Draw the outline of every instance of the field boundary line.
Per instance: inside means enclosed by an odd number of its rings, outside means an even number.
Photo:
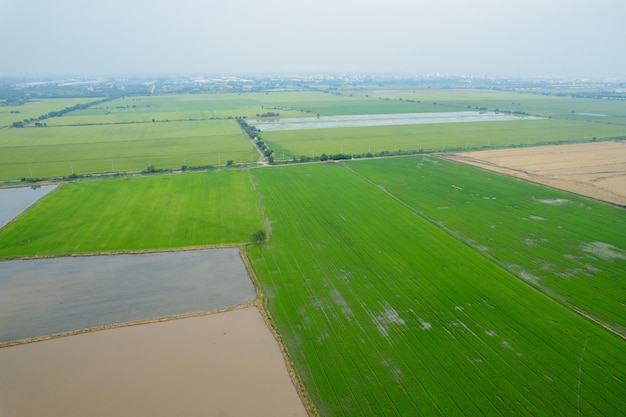
[[[255,299],[241,304],[220,309],[194,312],[171,316],[167,316],[112,324],[81,329],[49,335],[16,340],[5,342],[0,342],[0,349],[10,347],[40,342],[95,332],[120,328],[171,321],[182,319],[205,316],[222,313],[255,306]]]
[[[267,327],[272,334],[278,345],[282,355],[287,370],[293,385],[305,408],[309,417],[319,417],[320,415],[295,368],[294,362],[290,355],[287,347],[279,331],[276,323],[270,313],[269,306],[269,299],[263,290],[247,255],[247,247],[259,244],[250,243],[245,245],[240,245],[240,255],[256,290],[257,296],[251,303],[258,309]]]

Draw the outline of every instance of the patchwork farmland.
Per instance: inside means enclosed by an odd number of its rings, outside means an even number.
[[[122,98],[51,119],[46,127],[0,129],[0,176],[11,184],[60,175],[77,181],[64,183],[0,231],[0,256],[7,264],[26,258],[239,247],[259,294],[255,301],[285,349],[286,361],[306,404],[311,399],[310,415],[337,416],[394,415],[620,415],[626,407],[625,315],[626,223],[623,210],[601,202],[442,159],[437,152],[512,146],[525,150],[532,144],[620,140],[626,130],[626,109],[621,102],[494,92],[410,91],[378,93],[357,91],[342,95],[310,92]],[[483,108],[538,118],[466,123],[310,129],[258,132],[280,166],[254,169],[259,152],[233,118],[245,118],[252,127],[259,112],[276,111],[285,122],[290,118],[361,115],[384,119],[400,114],[479,111]],[[344,158],[415,153],[394,158],[286,165],[340,154]],[[100,174],[132,175],[153,164],[169,175],[146,172],[139,178],[98,179]],[[184,172],[182,165],[204,167],[205,172]],[[129,158],[127,166],[107,151]],[[147,279],[142,291],[152,291]],[[140,290],[136,300],[147,298]]]

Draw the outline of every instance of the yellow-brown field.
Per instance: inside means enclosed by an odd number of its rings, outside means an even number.
[[[526,148],[502,149],[453,154],[446,156],[451,159],[538,183],[616,204],[626,206],[626,141],[611,141]]]

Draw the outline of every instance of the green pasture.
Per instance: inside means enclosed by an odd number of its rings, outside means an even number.
[[[241,117],[253,117],[271,110],[263,108],[268,105],[263,99],[265,95],[250,93],[243,93],[239,94],[199,94],[152,96],[137,96],[121,98],[87,109],[74,112],[59,118],[52,119],[48,124],[55,125],[110,124],[117,123],[163,121],[183,121],[217,119]],[[281,109],[277,111],[283,116],[301,116],[309,114],[296,110]]]
[[[350,168],[388,192],[414,210],[525,281],[560,301],[600,320],[626,336],[626,233],[626,216],[623,210],[572,194],[440,159],[425,156],[380,160],[349,164]]]
[[[441,107],[470,109],[485,108],[492,110],[498,109],[502,111],[520,112],[548,117],[590,121],[588,122],[626,124],[626,101],[602,99],[578,98],[565,96],[545,95],[523,92],[483,91],[472,90],[419,90],[415,91],[387,91],[378,93],[358,91],[354,95],[368,95],[379,99],[402,100],[412,100],[424,103],[436,104]]]
[[[366,161],[348,164],[318,164],[252,170],[270,228],[269,242],[247,249],[254,269],[269,300],[269,307],[299,373],[322,416],[395,415],[399,416],[466,415],[619,415],[626,405],[624,341],[532,288],[467,244],[438,227],[374,184],[345,167],[384,177],[379,170],[392,169],[395,159],[388,166]],[[396,180],[413,184],[413,177]],[[413,167],[421,160],[412,158]]]
[[[0,258],[83,253],[165,249],[241,243],[250,241],[252,233],[262,228],[263,223],[261,219],[249,172],[242,170],[179,174],[71,183],[61,186],[15,221],[0,231]]]
[[[50,112],[59,111],[77,104],[84,103],[97,100],[97,98],[64,98],[62,99],[41,99],[30,101],[22,105],[0,105],[0,127],[10,126],[15,122],[19,122],[25,119],[37,118]],[[46,123],[50,120],[41,120]]]
[[[588,141],[594,138],[600,139],[626,136],[626,125],[602,124],[545,118],[547,119],[485,122],[409,125],[300,130],[296,131],[275,131],[261,132],[262,139],[276,152],[276,159],[297,157],[303,156],[318,156],[322,154],[359,154],[403,151],[446,151],[488,147],[511,146],[526,146],[563,141]]]
[[[179,168],[183,165],[193,166],[222,165],[231,159],[236,163],[249,163],[258,161],[258,153],[234,120],[209,120],[211,121],[147,123],[138,124],[8,129],[0,130],[0,179],[36,178],[85,174],[133,171],[140,171],[152,164],[157,168]]]
[[[58,118],[47,120],[49,126],[97,124],[162,121],[182,121],[242,117],[252,118],[269,111],[278,112],[282,117],[328,115],[378,114],[444,111],[457,111],[430,103],[413,103],[383,98],[378,99],[359,96],[341,95],[307,91],[308,92],[279,92],[257,93],[145,96],[125,97],[83,110],[76,111]]]

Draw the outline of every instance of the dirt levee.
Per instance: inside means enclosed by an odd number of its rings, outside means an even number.
[[[83,329],[226,308],[254,300],[256,292],[237,248],[218,249],[124,255],[73,257],[0,262],[0,342],[39,337]]]
[[[451,159],[459,161],[557,188],[620,205],[626,206],[626,141],[603,142],[510,149],[503,149],[447,155]]]
[[[281,352],[256,307],[252,307],[219,314],[109,330],[0,349],[0,415],[17,417],[26,416],[148,416],[152,417],[163,416],[307,416],[306,412],[287,372]]]

